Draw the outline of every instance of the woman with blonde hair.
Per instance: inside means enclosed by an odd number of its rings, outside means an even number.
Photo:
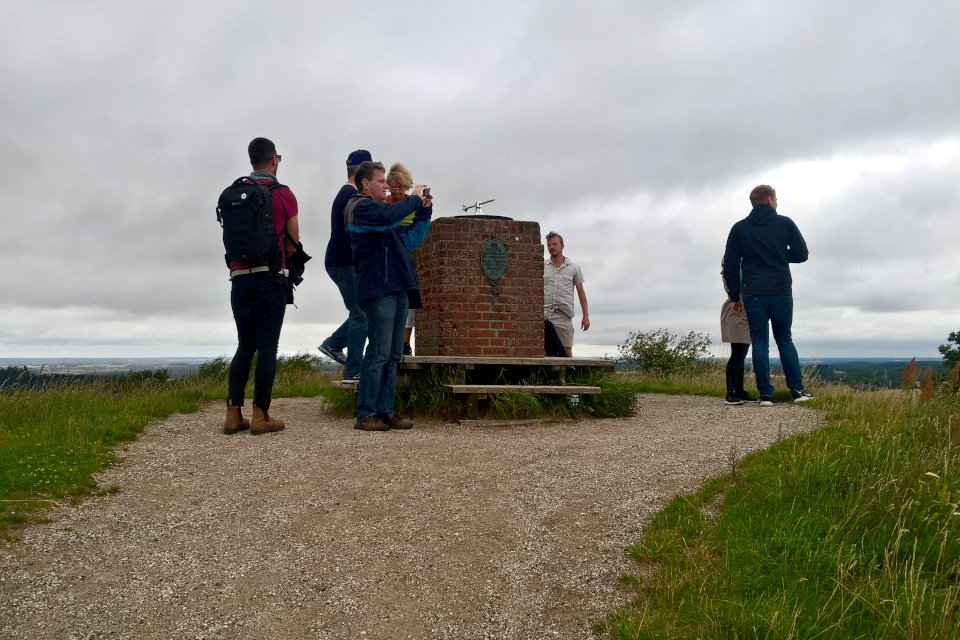
[[[387,182],[390,192],[388,199],[388,204],[393,204],[409,197],[408,190],[413,188],[414,184],[411,172],[402,163],[398,162],[392,165],[387,176]],[[412,355],[411,340],[415,319],[415,308],[411,307],[408,312],[405,331],[403,351],[403,355]],[[413,223],[414,213],[401,221],[401,225],[408,225]]]

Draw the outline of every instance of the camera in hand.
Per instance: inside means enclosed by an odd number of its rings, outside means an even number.
[[[423,190],[423,198],[425,199],[430,197],[430,188],[428,187]]]

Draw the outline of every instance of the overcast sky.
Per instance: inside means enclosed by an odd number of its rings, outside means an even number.
[[[332,200],[344,179],[346,154],[362,147],[386,164],[402,160],[435,195],[435,216],[457,215],[463,204],[495,198],[483,211],[538,223],[565,236],[565,253],[584,270],[592,327],[576,336],[575,355],[612,355],[629,331],[665,329],[708,333],[719,343],[720,262],[729,228],[750,211],[748,193],[763,182],[778,189],[779,212],[794,219],[809,245],[810,261],[794,267],[794,337],[801,356],[937,356],[937,346],[960,327],[960,3],[948,0],[779,2],[708,0],[413,2],[61,2],[0,0],[5,28],[0,44],[0,141],[3,151],[4,250],[0,258],[0,357],[231,356],[237,343],[215,204],[222,188],[250,170],[245,147],[254,136],[270,137],[283,157],[278,176],[299,199],[301,237],[313,260],[285,322],[279,349],[284,353],[311,352],[347,316],[337,290],[322,269]]]

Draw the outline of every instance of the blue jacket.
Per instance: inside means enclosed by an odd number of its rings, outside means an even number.
[[[792,280],[789,263],[802,263],[808,259],[808,249],[796,225],[790,218],[779,215],[769,204],[758,204],[752,210],[748,217],[736,223],[729,234],[723,263],[723,276],[731,302],[752,296],[792,296]]]
[[[429,227],[432,208],[424,208],[420,197],[415,195],[391,205],[375,201],[366,194],[356,194],[349,201],[344,210],[344,223],[350,235],[354,263],[357,269],[357,286],[358,298],[361,306],[368,300],[392,293],[418,290],[417,274],[408,252],[417,248],[425,236]],[[401,221],[411,213],[415,213],[413,224],[400,226]]]

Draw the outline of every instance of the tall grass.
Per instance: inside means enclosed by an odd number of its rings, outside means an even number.
[[[730,471],[693,495],[676,498],[653,521],[643,537],[627,550],[648,576],[625,576],[625,582],[638,585],[634,603],[604,622],[611,638],[959,638],[960,630],[960,400],[946,391],[922,404],[913,393],[858,392],[836,387],[817,389],[817,405],[826,410],[827,423],[815,432],[782,440],[769,449],[739,460],[731,453]]]

